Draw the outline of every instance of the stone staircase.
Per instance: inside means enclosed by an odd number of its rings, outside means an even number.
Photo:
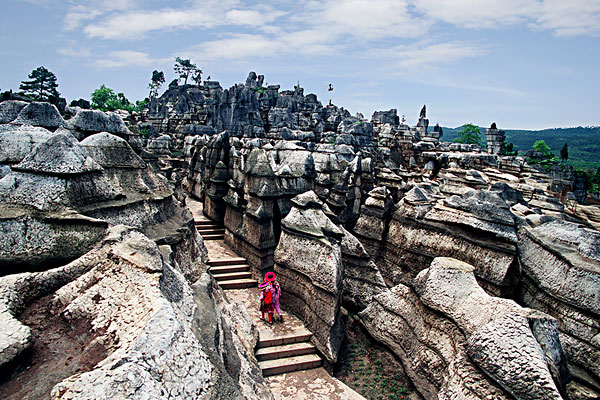
[[[316,347],[309,342],[312,335],[310,331],[303,329],[286,335],[268,336],[261,334],[255,354],[264,377],[315,368],[322,366],[322,359],[316,352]]]
[[[209,259],[208,263],[210,267],[209,272],[217,282],[220,287],[225,290],[232,289],[240,289],[257,286],[257,281],[252,278],[249,265],[247,263],[246,259],[239,257],[229,257],[227,258]]]
[[[312,334],[298,318],[283,311],[284,323],[276,322],[269,324],[261,319],[258,307],[259,292],[256,281],[252,279],[246,259],[240,257],[227,246],[223,239],[224,229],[208,219],[203,215],[201,202],[189,198],[186,204],[193,213],[196,227],[204,239],[209,258],[209,271],[221,288],[227,289],[227,299],[244,304],[260,335],[255,354],[266,382],[276,398],[282,400],[314,399],[319,400],[343,399],[348,400],[366,400],[331,375],[323,368],[319,368],[323,361],[310,341]]]
[[[196,228],[204,240],[224,240],[224,236],[225,230],[223,226],[218,224],[215,222],[208,219],[204,219],[200,220],[195,221]]]

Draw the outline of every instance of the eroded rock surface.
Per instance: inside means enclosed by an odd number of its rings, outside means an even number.
[[[563,389],[569,379],[564,355],[560,346],[556,322],[553,318],[533,310],[523,309],[512,301],[489,296],[477,283],[472,266],[454,259],[436,258],[428,269],[423,270],[413,281],[414,291],[407,286],[399,285],[375,298],[374,303],[361,313],[363,323],[372,335],[390,346],[403,361],[417,388],[427,398],[487,398],[562,399],[554,379]]]
[[[330,362],[335,362],[344,334],[344,326],[340,312],[342,293],[343,270],[341,240],[345,234],[324,214],[324,206],[314,192],[310,191],[293,199],[294,206],[288,215],[282,222],[282,236],[275,253],[275,271],[282,286],[286,288],[281,297],[282,306],[300,317],[313,335],[313,340],[316,346]]]

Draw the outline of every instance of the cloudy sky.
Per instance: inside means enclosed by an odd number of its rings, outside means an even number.
[[[189,58],[224,87],[243,81],[250,70],[265,75],[267,84],[279,84],[289,90],[298,80],[307,93],[314,92],[325,105],[331,97],[334,103],[369,117],[373,111],[394,108],[406,115],[408,123],[415,124],[420,107],[426,103],[431,123],[454,127],[469,122],[484,126],[496,121],[501,128],[537,129],[561,126],[600,125],[600,0],[282,0],[276,1],[206,0],[1,0],[0,27],[0,90],[15,89],[31,70],[42,65],[57,74],[60,93],[68,99],[89,98],[92,91],[104,84],[134,101],[148,96],[147,86],[153,69],[164,70],[168,82],[174,78],[173,65],[175,57]],[[326,91],[329,82],[336,88],[331,94]]]

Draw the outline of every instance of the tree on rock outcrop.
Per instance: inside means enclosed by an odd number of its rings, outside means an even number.
[[[91,101],[92,99],[91,107],[94,109],[98,109],[102,111],[114,111],[118,109],[132,111],[134,108],[133,104],[127,99],[123,93],[116,94],[111,88],[107,88],[103,83],[100,88],[95,90],[91,95]]]
[[[150,90],[150,98],[159,96],[158,95],[158,91],[163,83],[165,83],[165,77],[163,72],[161,71],[153,70],[151,81],[148,87]]]
[[[480,132],[480,128],[473,124],[466,124],[463,128],[459,133],[459,137],[454,141],[458,143],[473,144],[480,144],[481,140]]]
[[[191,76],[193,80],[197,81],[198,78],[201,78],[202,71],[196,65],[192,63],[190,59],[182,59],[179,57],[177,57],[174,67],[175,72],[179,75],[180,79],[184,79],[184,84],[187,84],[187,79]]]
[[[546,144],[544,140],[537,140],[532,147],[532,151],[533,150],[540,153],[545,157],[552,157],[553,155],[551,151],[551,148]]]
[[[31,79],[27,81],[22,81],[19,87],[22,93],[33,100],[49,102],[53,103],[57,101],[60,94],[57,90],[58,85],[56,75],[44,67],[41,66],[31,72],[28,76]]]

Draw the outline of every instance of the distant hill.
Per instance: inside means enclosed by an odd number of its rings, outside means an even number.
[[[538,140],[544,140],[558,158],[563,145],[568,142],[569,155],[568,164],[578,167],[595,170],[600,166],[600,127],[575,127],[573,128],[555,128],[533,131],[535,130],[506,130],[506,138],[507,142],[512,143],[515,150],[524,151],[530,150],[534,143]],[[443,127],[443,141],[453,141],[458,137],[458,133],[464,126],[454,128],[449,128]],[[483,144],[485,145],[485,127],[480,128]]]

